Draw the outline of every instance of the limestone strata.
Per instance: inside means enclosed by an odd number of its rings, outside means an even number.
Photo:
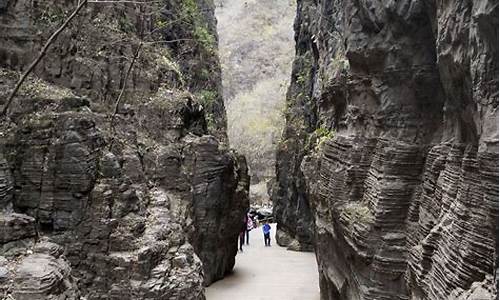
[[[221,278],[234,267],[237,248],[234,242],[237,235],[237,229],[241,228],[242,217],[240,212],[248,210],[248,202],[241,201],[248,198],[249,178],[245,158],[241,156],[236,156],[232,153],[220,153],[218,142],[212,137],[201,137],[203,138],[188,140],[187,146],[183,152],[186,157],[186,167],[192,175],[191,183],[193,187],[194,219],[196,229],[192,241],[193,245],[204,264],[205,280],[209,283]]]
[[[295,27],[297,47],[292,82],[288,95],[287,124],[278,153],[277,173],[279,185],[275,197],[279,226],[292,236],[297,224],[310,222],[309,214],[313,215],[313,239],[319,267],[322,299],[495,299],[499,296],[496,288],[498,261],[498,64],[498,3],[493,1],[315,1],[303,0],[299,2]],[[303,207],[311,211],[295,210],[298,198],[292,192],[303,188],[306,192]],[[290,173],[305,180],[292,182]]]
[[[201,0],[116,4],[90,3],[56,41],[44,59],[20,90],[0,131],[0,241],[5,263],[0,258],[0,298],[11,296],[20,299],[204,299],[204,286],[221,278],[233,268],[240,223],[248,206],[248,178],[245,160],[226,146],[224,106],[220,94],[220,67],[217,60],[217,44],[212,2]],[[66,13],[74,8],[78,1],[55,1],[37,2],[18,0],[0,2],[0,88],[0,107],[4,106],[7,94],[14,85],[21,70],[34,58],[42,43],[38,36],[45,37],[52,33]],[[127,82],[127,71],[142,39],[144,43]],[[187,20],[187,25],[169,21],[179,18]],[[121,102],[116,101],[123,87]],[[202,73],[211,78],[199,78]]]
[[[93,300],[100,297],[138,299],[151,295],[157,299],[202,299],[204,285],[221,278],[232,269],[237,248],[238,225],[248,205],[248,180],[244,161],[229,151],[220,149],[220,143],[213,137],[188,135],[175,142],[159,142],[149,138],[156,132],[140,131],[136,118],[118,119],[113,137],[108,134],[101,115],[76,110],[59,113],[46,112],[40,119],[37,115],[27,114],[3,146],[5,153],[9,153],[13,174],[13,181],[17,186],[13,195],[13,208],[32,217],[15,214],[5,217],[4,255],[11,257],[11,242],[35,237],[35,217],[39,235],[49,237],[55,243],[67,247],[66,257],[74,267],[73,274],[79,280],[80,292]],[[109,151],[107,140],[113,142],[113,150]],[[180,100],[178,109],[186,104]],[[33,241],[24,247],[33,247]],[[162,109],[156,105],[155,113]],[[144,113],[150,110],[138,109]],[[161,127],[169,125],[157,123]]]
[[[6,207],[9,203],[11,199],[10,199],[12,184],[12,180],[10,171],[7,162],[3,156],[4,155],[0,156],[0,199],[3,199],[3,202],[1,203],[0,204],[2,208]]]
[[[56,258],[46,254],[34,254],[26,257],[20,261],[18,266],[14,269],[12,295],[16,299],[23,300],[62,299],[78,299],[79,295],[76,285],[70,274],[71,269],[68,262],[61,258]],[[59,291],[64,291],[63,293],[58,295]]]

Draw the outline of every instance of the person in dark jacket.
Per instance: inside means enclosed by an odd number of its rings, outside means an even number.
[[[239,235],[239,249],[242,253],[243,251],[243,246],[245,238],[245,231],[241,231]]]
[[[239,239],[239,249],[242,253],[243,251],[243,246],[245,242],[245,237],[247,229],[247,217],[245,216],[243,220],[242,226],[240,230]]]

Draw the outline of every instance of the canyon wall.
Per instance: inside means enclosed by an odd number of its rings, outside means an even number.
[[[409,0],[405,1],[320,1],[299,0],[295,26],[296,56],[287,101],[286,126],[278,152],[277,172],[278,184],[274,197],[281,243],[301,249],[313,244],[317,255],[322,299],[497,299],[498,267],[498,1],[468,1]]]
[[[249,180],[245,158],[228,148],[224,105],[222,100],[220,67],[217,56],[217,39],[213,3],[209,0],[121,3],[88,3],[49,49],[46,56],[21,88],[1,125],[0,136],[0,290],[2,298],[35,299],[204,299],[204,286],[222,277],[233,268],[240,225],[248,205]],[[45,1],[3,0],[0,5],[0,107],[4,107],[9,93],[23,70],[31,63],[46,40],[75,8],[79,1]]]

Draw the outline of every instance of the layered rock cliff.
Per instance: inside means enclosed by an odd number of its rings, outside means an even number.
[[[210,0],[188,1],[151,1],[128,3],[89,3],[49,49],[47,55],[22,87],[2,124],[0,143],[0,245],[0,293],[18,299],[204,299],[203,286],[223,277],[234,266],[239,226],[248,205],[248,178],[245,159],[227,148],[224,105],[222,101],[213,5]],[[32,61],[47,38],[76,6],[79,1],[0,1],[0,83],[1,87],[0,106],[3,106],[21,71]]]
[[[498,262],[498,1],[439,1],[425,0],[389,1],[321,1],[299,0],[296,24],[296,57],[287,102],[287,123],[278,154],[277,172],[279,184],[274,197],[280,235],[284,243],[299,243],[302,247],[314,244],[318,261],[322,299],[496,299],[499,295],[496,289]]]

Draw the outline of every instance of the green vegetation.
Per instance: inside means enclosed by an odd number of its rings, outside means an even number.
[[[342,219],[351,231],[354,229],[355,224],[363,225],[367,225],[374,222],[375,217],[368,206],[361,202],[350,202],[345,205],[339,208],[341,221]]]
[[[207,68],[203,67],[201,70],[199,75],[202,80],[208,80],[210,79],[210,75],[211,73]]]
[[[207,127],[210,128],[215,128],[216,124],[215,120],[213,115],[209,113],[205,113],[205,118],[207,123]]]
[[[169,53],[166,48],[154,49],[148,49],[148,47],[143,47],[149,51],[153,57],[156,68],[157,71],[162,72],[169,71],[173,72],[176,76],[182,88],[185,86],[185,80],[180,67],[178,63],[171,58]]]
[[[295,83],[301,87],[305,87],[304,84],[308,83],[311,79],[312,58],[310,52],[306,52],[298,58],[298,63],[300,67],[300,72],[298,72]]]
[[[299,85],[303,85],[309,81],[310,79],[310,73],[308,69],[304,68],[299,73],[297,77],[296,82]]]
[[[311,53],[307,52],[306,53],[296,58],[296,62],[300,71],[296,74],[293,82],[291,91],[292,93],[287,102],[288,107],[294,107],[298,103],[306,103],[310,102],[309,95],[310,83],[312,79],[311,77],[312,61]]]
[[[200,104],[203,106],[205,114],[205,118],[207,123],[207,126],[210,130],[210,128],[215,129],[217,125],[216,120],[213,114],[214,103],[215,104],[216,104],[218,100],[218,93],[217,91],[207,90],[202,90],[198,92],[197,91],[196,95],[199,100]]]
[[[328,129],[322,126],[318,128],[317,128],[314,133],[320,139],[326,139],[333,138],[334,132],[334,131]]]
[[[335,134],[335,131],[333,130],[328,129],[322,126],[315,130],[311,136],[311,138],[315,140],[313,141],[315,142],[311,143],[315,145],[315,150],[317,151],[321,150],[325,142],[333,138]]]
[[[41,114],[37,113],[27,117],[24,121],[27,128],[29,128],[37,130],[49,128],[53,125],[54,121],[52,115],[48,114]]]
[[[167,27],[168,26],[168,22],[166,20],[158,19],[156,20],[155,21],[155,28],[159,29],[163,29]]]
[[[180,4],[181,6],[179,18],[185,23],[189,24],[192,35],[194,40],[208,53],[212,55],[216,53],[217,47],[215,38],[214,34],[210,32],[197,3],[193,0],[182,0]]]
[[[343,52],[339,50],[338,49],[333,59],[332,64],[335,69],[344,70],[348,70],[349,68],[349,62],[347,58]]]
[[[118,23],[118,27],[121,31],[126,32],[134,32],[136,28],[135,27],[135,26],[129,18],[125,15],[121,18],[119,18]]]
[[[200,101],[204,108],[207,109],[211,107],[216,101],[218,96],[218,93],[214,91],[207,90],[203,90],[198,93],[198,94]]]
[[[66,16],[66,14],[61,7],[54,5],[47,5],[42,9],[40,11],[41,13],[39,17],[35,19],[37,23],[43,25],[51,27],[52,26],[57,25],[61,23],[65,20]]]
[[[197,24],[194,29],[194,36],[197,41],[210,53],[214,53],[215,55],[216,45],[214,36],[210,33],[206,27],[201,25]]]
[[[32,97],[47,99],[61,100],[70,97],[75,97],[71,90],[66,88],[50,84],[43,80],[31,75],[20,88],[19,93],[21,95]]]
[[[149,97],[149,101],[155,106],[163,110],[174,110],[179,101],[185,97],[182,91],[176,90],[171,90],[164,87],[160,87],[157,92]]]

